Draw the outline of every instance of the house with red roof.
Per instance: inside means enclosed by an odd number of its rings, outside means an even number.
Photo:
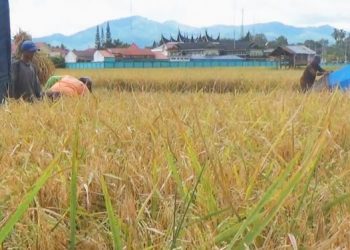
[[[97,62],[114,62],[115,60],[115,56],[110,52],[106,50],[97,50],[94,54],[94,60],[92,61]]]
[[[96,51],[96,49],[89,48],[91,49],[81,50],[75,50],[69,51],[67,55],[65,57],[65,62],[68,63],[87,62],[92,62],[94,59],[94,54]]]
[[[137,45],[133,43],[130,47],[126,48],[116,48],[108,49],[108,53],[109,52],[114,55],[117,60],[120,59],[155,59],[155,54],[149,49],[142,49],[137,46]]]
[[[118,60],[139,60],[146,59],[151,60],[161,56],[161,55],[158,56],[149,49],[144,49],[140,48],[135,44],[133,43],[130,47],[124,48],[111,48],[103,50],[99,50],[95,51],[93,61],[96,62],[112,62]]]
[[[64,58],[68,53],[69,51],[67,49],[56,47],[52,48],[50,50],[50,57],[60,57]]]

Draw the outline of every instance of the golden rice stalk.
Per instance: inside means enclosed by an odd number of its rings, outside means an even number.
[[[34,66],[35,66],[38,73],[38,77],[41,84],[44,85],[49,78],[54,72],[55,71],[55,67],[54,65],[48,56],[44,54],[39,52],[34,55],[33,62]],[[16,60],[21,58],[21,53],[20,48],[22,43],[26,40],[32,40],[32,36],[25,32],[20,30],[19,33],[14,36],[14,42],[16,46],[15,56]]]

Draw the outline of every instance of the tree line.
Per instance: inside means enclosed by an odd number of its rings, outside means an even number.
[[[334,43],[332,43],[327,39],[314,40],[310,39],[306,40],[302,43],[293,44],[296,45],[304,45],[309,48],[313,50],[318,54],[322,56],[326,61],[339,62],[347,62],[350,58],[350,33],[348,33],[344,30],[335,28],[331,35],[334,40]],[[260,48],[265,49],[272,49],[282,46],[293,45],[289,43],[287,38],[283,36],[279,36],[279,37],[269,42],[265,34],[259,33],[261,34],[251,35],[250,40],[255,42]],[[246,35],[249,36],[249,33]]]
[[[110,28],[109,22],[107,22],[106,29],[106,34],[104,33],[104,29],[105,28],[101,27],[101,34],[100,31],[100,26],[97,26],[96,30],[95,41],[95,48],[99,50],[104,49],[122,47],[127,47],[130,45],[128,44],[123,42],[119,39],[112,39],[112,36]]]

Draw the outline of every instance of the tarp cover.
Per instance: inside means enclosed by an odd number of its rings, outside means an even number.
[[[2,102],[6,91],[6,87],[10,80],[10,70],[11,50],[11,41],[10,28],[9,9],[9,5],[8,0],[0,0],[0,101]]]
[[[338,70],[333,72],[329,75],[328,82],[328,83],[331,88],[334,88],[338,87],[343,90],[349,90],[350,88],[350,65],[348,65]]]

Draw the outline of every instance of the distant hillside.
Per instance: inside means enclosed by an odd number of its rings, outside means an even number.
[[[118,38],[123,41],[129,43],[134,42],[142,47],[152,45],[154,40],[159,41],[161,33],[168,37],[172,34],[175,38],[179,29],[184,33],[198,35],[207,29],[210,35],[217,36],[220,32],[221,38],[233,38],[235,33],[238,38],[241,28],[238,26],[218,25],[207,27],[197,28],[178,23],[177,21],[158,22],[139,16],[124,18],[110,21],[110,25],[113,38]],[[270,40],[282,35],[286,36],[290,43],[302,42],[308,39],[318,40],[323,38],[332,41],[331,33],[333,32],[333,27],[329,26],[311,27],[303,28],[290,26],[277,22],[272,22],[260,24],[250,25],[245,27],[245,32],[249,31],[253,33],[264,33]],[[66,36],[61,34],[54,34],[50,36],[36,38],[33,40],[45,42],[55,45],[65,44],[68,48],[83,49],[90,47],[94,47],[94,43],[97,23],[96,26],[77,33],[70,36]],[[106,22],[100,25],[106,28]]]

